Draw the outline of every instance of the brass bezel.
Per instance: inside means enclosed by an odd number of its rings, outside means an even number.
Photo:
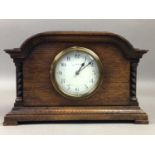
[[[103,67],[102,63],[99,58],[97,54],[91,50],[87,48],[83,47],[74,46],[66,49],[65,49],[56,55],[51,65],[50,70],[50,78],[53,85],[56,91],[63,96],[70,99],[76,99],[78,100],[90,97],[91,96],[94,94],[101,84],[103,80]],[[95,87],[93,88],[95,89],[91,89],[88,93],[78,96],[78,97],[74,95],[70,95],[66,93],[62,90],[61,89],[56,81],[55,74],[55,69],[58,61],[65,55],[73,51],[76,51],[74,50],[79,51],[89,54],[93,57],[96,62],[99,69],[99,79]]]

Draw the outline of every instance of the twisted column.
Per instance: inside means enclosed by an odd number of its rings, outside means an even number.
[[[131,62],[130,75],[130,98],[131,102],[137,103],[135,102],[137,102],[136,91],[136,87],[137,75],[137,71],[138,61],[133,61]]]
[[[16,68],[16,99],[15,106],[18,106],[22,104],[23,100],[23,66],[22,62],[15,62]]]

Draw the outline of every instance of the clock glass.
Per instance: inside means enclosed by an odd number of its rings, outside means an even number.
[[[85,97],[87,97],[94,93],[97,88],[98,88],[102,81],[102,73],[103,67],[102,69],[102,64],[99,58],[92,50],[82,47],[71,47],[64,50],[57,55],[56,56],[51,66],[50,75],[51,73],[51,79],[54,86],[57,91],[64,96],[70,97],[78,99]]]

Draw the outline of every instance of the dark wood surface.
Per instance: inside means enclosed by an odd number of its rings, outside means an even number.
[[[15,125],[19,122],[36,121],[50,121],[83,120],[97,120],[95,121],[104,120],[130,120],[136,123],[148,123],[148,116],[139,108],[136,93],[136,83],[137,67],[139,60],[147,50],[136,49],[124,38],[118,35],[110,33],[88,32],[49,32],[38,34],[26,40],[20,48],[4,50],[12,57],[16,65],[17,85],[17,97],[15,103],[15,107],[10,113],[5,116],[4,125]],[[51,84],[49,70],[50,72],[50,66],[55,56],[62,50],[72,46],[80,46],[89,48],[95,52],[101,59],[103,66],[103,82],[101,86],[93,96],[83,100],[73,100],[63,97],[58,93],[57,93]]]
[[[136,123],[141,124],[147,124],[148,122],[148,118],[146,114],[139,107],[133,106],[103,106],[83,107],[85,106],[79,107],[73,107],[69,106],[70,107],[20,107],[14,108],[14,110],[8,114],[5,118],[4,125],[16,125],[22,122],[58,122],[75,121],[73,122],[81,121],[79,122],[87,121],[94,122],[94,121],[98,122],[113,121],[124,121]]]
[[[52,44],[44,44],[35,48],[33,52],[29,57],[24,63],[23,68],[24,80],[23,78],[24,84],[24,105],[26,106],[30,105],[39,106],[54,106],[81,105],[126,105],[130,104],[129,101],[129,97],[130,91],[129,93],[130,70],[130,64],[128,60],[123,57],[120,51],[116,48],[109,45],[100,44],[102,43],[92,45],[88,44],[80,44],[62,43],[58,43]],[[64,97],[55,91],[55,90],[51,83],[50,78],[49,72],[52,61],[57,54],[64,49],[75,45],[85,47],[93,50],[100,58],[103,65],[103,81],[101,86],[94,95],[87,99],[81,100],[72,100]]]

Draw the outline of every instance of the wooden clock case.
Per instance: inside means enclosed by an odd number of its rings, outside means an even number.
[[[10,55],[14,62],[16,67],[16,75],[17,95],[14,107],[11,112],[6,115],[4,119],[4,125],[16,125],[21,122],[35,122],[64,121],[131,121],[137,123],[148,123],[148,118],[146,113],[140,108],[136,95],[136,86],[137,66],[140,59],[147,50],[136,49],[125,39],[118,35],[112,33],[90,32],[47,32],[35,35],[25,41],[20,48],[10,49],[4,50]],[[87,48],[93,50],[99,57],[103,65],[103,80],[102,84],[95,94],[87,99],[77,100],[68,99],[59,94],[54,88],[51,82],[49,73],[51,64],[55,56],[61,51],[72,46],[78,46]]]

